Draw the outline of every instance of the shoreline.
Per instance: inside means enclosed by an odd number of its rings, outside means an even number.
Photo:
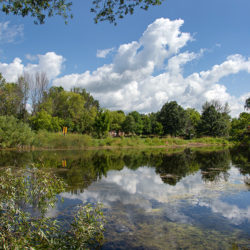
[[[81,147],[77,146],[63,147],[38,147],[34,146],[28,147],[24,147],[4,148],[0,148],[0,151],[18,151],[23,152],[28,151],[59,151],[76,150],[80,151],[95,150],[115,150],[120,149],[118,150],[127,149],[169,149],[184,148],[182,149],[189,148],[203,148],[218,147],[225,148],[232,147],[233,143],[228,144],[214,143],[208,143],[193,142],[189,143],[176,145],[178,144],[170,145],[136,145],[128,146],[130,145],[119,146],[115,145],[95,146],[87,146]]]

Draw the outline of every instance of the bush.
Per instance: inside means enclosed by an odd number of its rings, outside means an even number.
[[[54,175],[38,169],[22,170],[17,170],[14,175],[12,169],[8,169],[0,176],[0,249],[88,249],[96,247],[102,243],[104,227],[104,219],[100,205],[95,206],[89,205],[80,207],[77,212],[73,222],[68,230],[62,229],[62,225],[54,218],[49,218],[45,215],[49,207],[53,207],[57,201],[57,195],[64,190],[64,182]],[[40,214],[37,216],[32,215],[31,210],[39,210]]]
[[[44,110],[42,110],[35,115],[35,116],[30,117],[29,121],[31,125],[31,127],[35,130],[45,129],[45,130],[53,132],[57,132],[61,130],[63,122],[63,120],[57,117],[53,117]]]
[[[12,116],[0,116],[0,148],[17,147],[25,146],[29,146],[32,144],[34,137],[34,133],[33,133],[28,125],[20,121]]]

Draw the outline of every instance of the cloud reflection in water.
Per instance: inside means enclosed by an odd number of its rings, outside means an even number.
[[[102,202],[106,207],[111,208],[118,202],[124,206],[129,205],[140,207],[147,212],[153,212],[156,202],[162,212],[173,221],[185,223],[192,223],[192,219],[182,211],[183,207],[188,206],[197,206],[205,208],[209,208],[211,212],[230,220],[232,224],[238,225],[246,221],[250,221],[250,205],[245,208],[241,208],[235,204],[231,204],[221,200],[222,197],[230,192],[237,193],[246,190],[242,177],[237,169],[233,167],[229,170],[229,176],[228,181],[222,180],[215,182],[203,182],[200,170],[192,175],[187,176],[174,186],[169,185],[163,182],[160,176],[156,174],[154,168],[141,167],[136,170],[132,170],[125,167],[120,171],[109,171],[107,175],[97,182],[91,184],[84,192],[75,194],[69,193],[64,193],[60,195],[65,199],[76,199],[84,202],[88,201],[93,202]]]

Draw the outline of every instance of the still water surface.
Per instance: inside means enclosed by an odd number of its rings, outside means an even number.
[[[49,211],[48,216],[55,216],[63,220],[68,219],[78,204],[102,202],[107,220],[105,237],[106,241],[101,249],[238,249],[250,249],[250,186],[245,183],[250,176],[250,153],[246,151],[242,152],[235,150],[230,151],[226,149],[214,151],[208,150],[187,149],[182,152],[170,153],[162,149],[158,150],[86,151],[60,151],[22,152],[4,151],[0,152],[0,166],[16,166],[20,167],[35,166],[42,166],[62,177],[68,185],[67,191],[59,195],[65,200],[57,204],[56,208]]]

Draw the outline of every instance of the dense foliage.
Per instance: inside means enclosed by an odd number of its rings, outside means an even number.
[[[228,137],[229,135],[235,140],[242,141],[246,144],[249,139],[249,113],[243,112],[238,119],[234,118],[231,122],[230,112],[228,104],[222,105],[217,101],[206,102],[203,106],[201,114],[194,109],[190,108],[185,109],[175,101],[168,102],[163,105],[160,111],[155,113],[143,114],[135,111],[125,114],[122,110],[114,111],[101,108],[98,101],[93,98],[85,89],[77,88],[67,91],[60,87],[54,87],[48,88],[48,81],[45,73],[38,73],[34,76],[26,75],[19,77],[17,83],[7,83],[0,73],[0,113],[1,117],[0,130],[0,147],[7,147],[27,145],[31,145],[33,136],[31,131],[28,126],[34,131],[45,130],[51,132],[61,132],[63,127],[67,127],[68,132],[88,135],[99,138],[105,138],[109,135],[116,136],[133,136],[135,135],[148,137],[151,136],[180,136],[187,139],[206,136],[219,137]],[[246,101],[245,108],[248,109],[249,97]],[[29,106],[29,112],[26,110]]]
[[[55,15],[59,15],[65,18],[66,21],[69,16],[70,8],[72,4],[72,2],[68,2],[67,0],[42,0],[44,1],[36,0],[15,0],[11,1],[7,0],[2,0],[0,1],[1,11],[7,14],[12,13],[10,14],[19,15],[23,17],[30,15],[35,18],[35,23],[37,24],[38,23],[43,24],[45,20],[46,17],[50,17]]]
[[[51,207],[55,206],[57,199],[57,195],[64,190],[65,183],[54,175],[35,168],[34,169],[24,170],[21,169],[13,171],[8,169],[1,173],[0,182],[0,249],[87,249],[98,246],[102,242],[104,229],[103,225],[104,219],[99,205],[95,206],[89,205],[83,206],[79,208],[71,225],[66,231],[62,229],[62,224],[54,218],[49,217],[45,214]]]
[[[218,102],[212,101],[214,102],[207,102],[203,105],[203,109],[200,122],[198,126],[198,130],[201,135],[212,136],[227,136],[229,132],[230,126],[230,120],[229,111],[230,113],[227,103],[223,108]]]
[[[185,128],[186,118],[184,109],[174,101],[167,103],[164,105],[159,113],[159,120],[163,126],[164,130],[164,134],[169,134],[173,136],[177,136],[185,134],[184,133],[183,129]]]
[[[36,0],[0,0],[0,7],[2,12],[6,14],[10,14],[18,15],[24,17],[30,15],[35,19],[35,23],[43,24],[46,18],[56,15],[62,16],[65,20],[66,24],[69,17],[72,18],[73,16],[71,12],[72,1],[64,0],[42,0],[44,1]],[[95,22],[108,20],[111,24],[112,23],[116,24],[116,18],[122,18],[128,14],[133,14],[136,7],[146,10],[151,6],[159,5],[163,2],[160,0],[132,0],[134,1],[126,0],[119,0],[121,1],[113,0],[106,1],[100,0],[93,0],[92,3],[93,6],[90,11],[96,14],[95,18]]]
[[[242,112],[244,113],[241,113],[238,119],[234,118],[231,123],[231,129],[230,134],[234,140],[240,142],[242,146],[243,145],[250,147],[250,113]]]
[[[32,142],[34,138],[34,132],[32,132],[29,126],[21,121],[20,121],[12,116],[0,116],[0,148],[18,147],[25,146],[29,146]]]

